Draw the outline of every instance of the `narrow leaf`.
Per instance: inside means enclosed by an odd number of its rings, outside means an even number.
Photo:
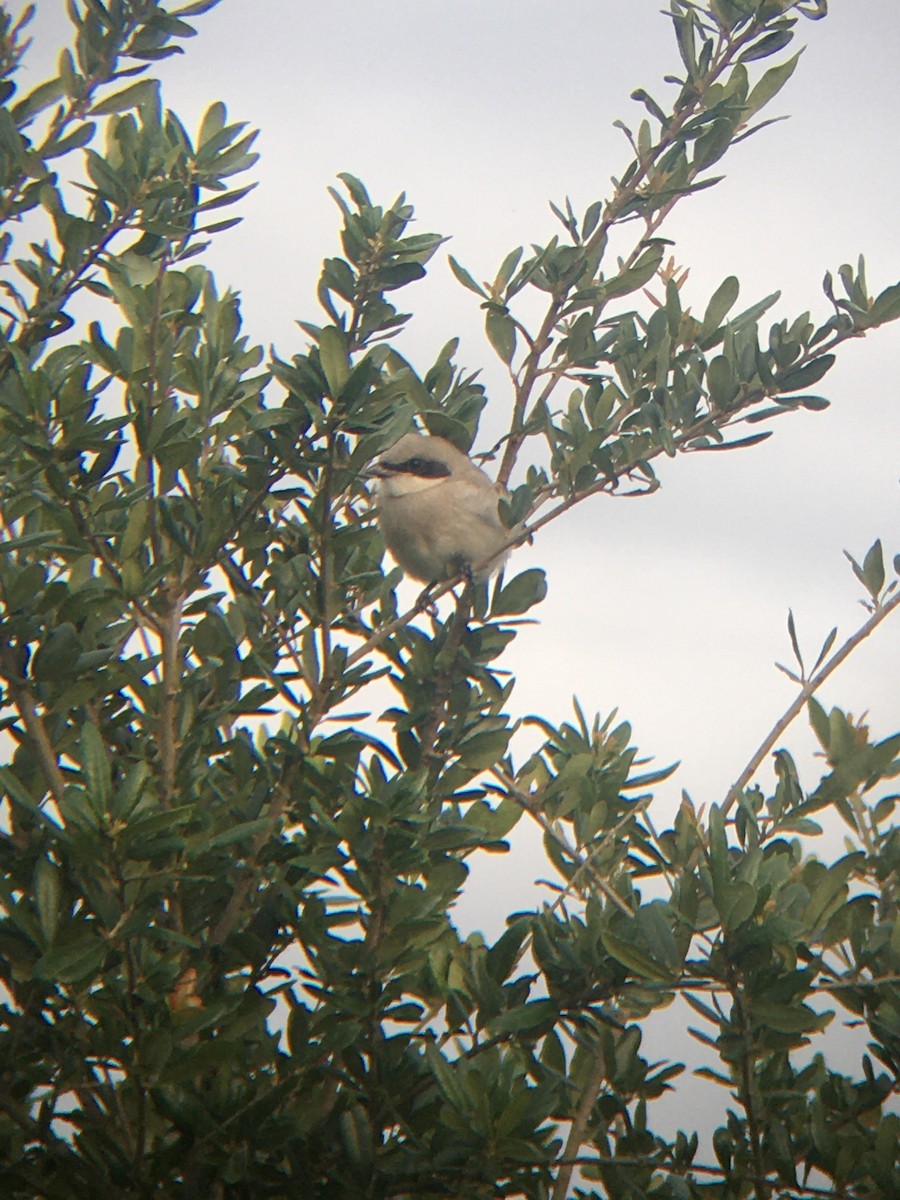
[[[338,397],[347,381],[350,371],[349,357],[347,352],[345,336],[335,325],[323,327],[319,335],[319,350],[320,362],[333,398]]]
[[[452,255],[448,255],[448,260],[452,271],[459,282],[465,287],[476,294],[487,299],[487,294],[481,286],[477,284],[475,280],[467,270],[458,263]]]
[[[792,611],[789,609],[787,622],[789,634],[795,657],[800,667],[801,675],[805,675],[805,669],[797,638],[794,620]]]

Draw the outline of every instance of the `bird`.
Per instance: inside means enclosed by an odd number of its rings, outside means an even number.
[[[510,552],[508,544],[515,531],[504,526],[498,510],[502,491],[470,458],[445,438],[413,432],[404,435],[372,464],[369,473],[376,477],[376,506],[379,525],[388,550],[407,576],[430,585],[464,572],[480,583],[501,567]]]

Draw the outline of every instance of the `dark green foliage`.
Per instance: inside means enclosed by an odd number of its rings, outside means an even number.
[[[517,766],[503,652],[547,588],[542,571],[528,570],[488,590],[457,582],[458,598],[401,614],[361,470],[413,422],[469,450],[487,397],[456,361],[454,339],[421,374],[390,343],[407,320],[396,294],[422,277],[443,238],[410,231],[411,204],[377,205],[351,174],[333,192],[342,218],[341,255],[325,259],[318,292],[326,324],[303,323],[308,348],[271,364],[242,334],[238,302],[195,259],[248,187],[231,182],[254,164],[253,136],[213,103],[194,138],[163,104],[143,64],[174,52],[211,0],[170,8],[142,0],[72,0],[73,48],[62,53],[59,76],[20,96],[16,79],[26,28],[0,8],[2,329],[0,333],[0,789],[0,1192],[13,1198],[552,1197],[762,1198],[811,1194],[884,1200],[897,1195],[900,937],[896,920],[900,848],[890,784],[900,771],[900,734],[873,744],[863,721],[820,707],[812,692],[855,641],[832,653],[833,632],[807,674],[791,617],[796,682],[827,762],[820,784],[807,793],[787,750],[777,749],[775,792],[764,795],[747,770],[723,806],[698,811],[686,797],[671,829],[650,820],[653,790],[671,771],[644,769],[626,722],[531,718],[544,744]],[[897,284],[870,299],[862,263],[825,278],[832,315],[759,325],[776,295],[736,312],[739,281],[727,276],[698,319],[685,312],[658,228],[677,199],[716,182],[708,173],[791,76],[798,56],[756,66],[789,46],[799,15],[824,16],[824,1],[672,0],[670,12],[685,73],[669,106],[634,92],[647,115],[628,136],[634,155],[611,194],[578,217],[567,202],[555,210],[565,237],[505,257],[491,285],[450,260],[457,278],[483,301],[488,341],[510,372],[513,397],[499,475],[504,483],[538,438],[549,453],[502,506],[513,542],[595,492],[655,488],[654,457],[751,444],[771,431],[734,438],[735,426],[828,403],[813,393],[843,342],[900,315]],[[461,936],[450,918],[476,849],[507,851],[506,836],[523,817],[542,828],[555,901],[510,915],[498,940]],[[686,1104],[685,1131],[671,1140],[654,1131],[654,1101],[673,1086],[691,1091],[680,1064],[642,1055],[643,1021],[678,1000],[688,1007],[726,1109],[705,1160]],[[899,604],[879,540],[853,569],[866,594],[868,633]],[[839,1013],[865,1029],[869,1052],[852,1076],[830,1069],[823,1034]],[[847,825],[847,851],[834,863],[815,856],[819,823],[827,812]],[[544,293],[547,320],[533,333],[514,314],[516,296],[529,287]],[[609,232],[635,216],[643,222],[630,254],[608,261]],[[84,167],[80,200],[64,197],[54,164],[68,156]],[[106,318],[80,329],[70,310],[83,289],[105,304]],[[47,240],[18,245],[19,217],[44,221]]]

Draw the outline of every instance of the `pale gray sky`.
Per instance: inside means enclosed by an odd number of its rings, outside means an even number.
[[[449,250],[478,277],[489,277],[512,246],[546,241],[556,230],[546,202],[570,196],[577,212],[602,195],[627,160],[626,145],[611,122],[643,115],[627,96],[638,85],[663,96],[662,76],[681,66],[659,0],[343,0],[338,5],[279,0],[226,0],[203,18],[187,55],[161,64],[166,101],[191,127],[211,100],[225,100],[231,116],[261,128],[258,188],[243,204],[244,223],[217,239],[207,259],[221,282],[240,289],[249,334],[288,357],[304,345],[295,319],[317,320],[314,295],[321,257],[338,252],[336,211],[325,190],[340,170],[359,175],[377,200],[389,202],[403,189],[416,207],[421,229],[454,235]],[[831,410],[783,417],[770,441],[749,451],[685,458],[661,466],[663,489],[647,501],[597,499],[571,514],[516,555],[510,567],[545,566],[551,589],[537,625],[522,632],[505,663],[519,674],[512,711],[568,720],[573,692],[589,713],[618,708],[642,750],[660,764],[680,759],[683,767],[664,789],[657,821],[665,824],[684,786],[699,804],[719,800],[794,693],[772,661],[790,662],[785,613],[792,606],[808,660],[834,623],[846,635],[864,616],[843,550],[860,557],[878,535],[890,556],[900,551],[900,397],[897,383],[900,325],[848,346],[819,389],[834,400]],[[896,114],[900,109],[900,11],[895,0],[836,0],[826,21],[799,23],[809,50],[770,112],[792,116],[740,146],[725,160],[726,182],[683,203],[664,233],[678,242],[673,253],[691,272],[683,300],[698,310],[725,275],[737,274],[746,304],[780,287],[784,295],[771,317],[830,313],[820,287],[824,272],[865,253],[873,292],[900,279]],[[510,402],[502,374],[483,336],[477,301],[454,282],[442,251],[425,281],[403,297],[417,312],[403,352],[423,369],[451,336],[462,335],[462,362],[483,370],[498,428]],[[899,727],[900,618],[894,620],[827,685],[822,702],[870,713],[875,732],[884,737]],[[458,914],[462,926],[499,934],[506,911],[529,900],[529,882],[544,871],[537,839],[517,833],[514,859],[484,856]],[[62,0],[38,0],[37,51],[55,57],[66,22]],[[809,785],[819,777],[803,722],[786,735]],[[648,1034],[647,1052],[672,1053],[670,1018]]]

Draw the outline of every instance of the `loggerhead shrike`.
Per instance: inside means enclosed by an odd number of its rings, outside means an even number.
[[[407,575],[428,584],[451,577],[461,570],[475,570],[475,579],[484,580],[502,565],[510,551],[505,546],[513,532],[504,526],[497,511],[501,492],[489,477],[452,443],[440,437],[408,433],[379,457],[369,471],[379,479],[376,486],[378,520],[388,550]]]

